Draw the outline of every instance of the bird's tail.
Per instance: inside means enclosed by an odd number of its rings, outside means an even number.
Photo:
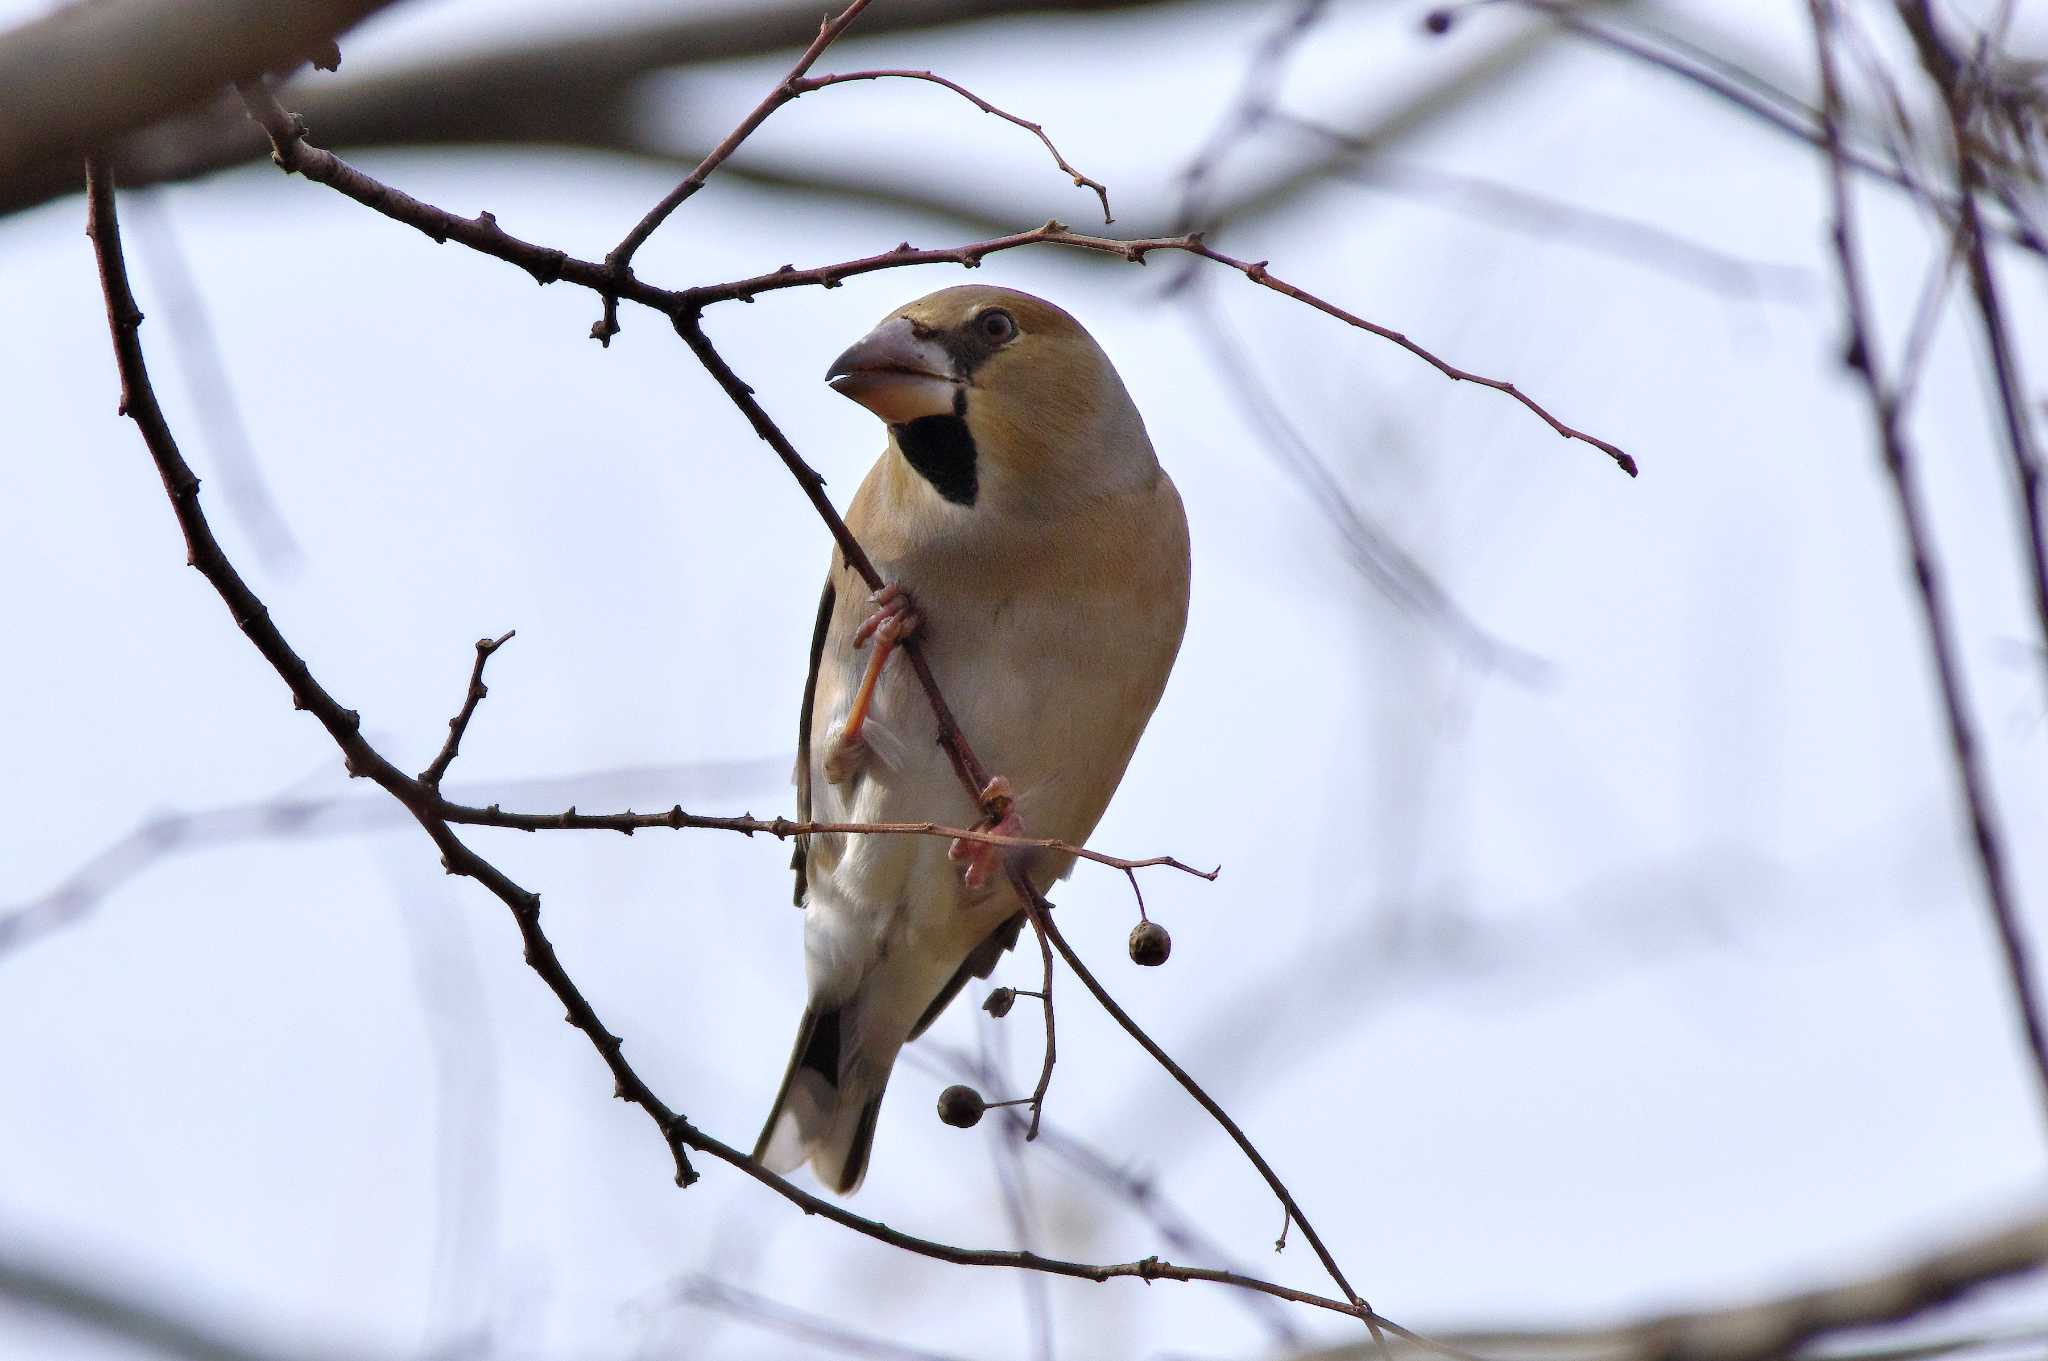
[[[754,1158],[778,1173],[789,1173],[809,1161],[821,1181],[843,1196],[857,1190],[866,1172],[880,1106],[895,1055],[855,1054],[858,1046],[850,1007],[821,1007],[813,1003],[803,1014],[787,1072],[753,1152]]]

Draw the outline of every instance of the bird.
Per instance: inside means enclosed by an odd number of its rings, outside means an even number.
[[[926,821],[1083,845],[1108,806],[1163,692],[1186,630],[1191,548],[1183,503],[1115,366],[1089,333],[1060,306],[1011,288],[970,285],[943,289],[898,308],[830,364],[826,382],[885,422],[888,443],[851,500],[844,521],[886,584],[876,593],[835,549],[816,616],[800,717],[795,781],[800,822]],[[857,1191],[868,1168],[880,1105],[896,1058],[974,978],[988,978],[1026,921],[1012,866],[1041,893],[1072,870],[1071,853],[929,837],[812,832],[796,839],[796,904],[803,909],[807,1000],[787,1069],[752,1156],[777,1174],[803,1167],[841,1196]],[[912,636],[991,782],[978,803],[961,783],[916,676],[893,654]]]

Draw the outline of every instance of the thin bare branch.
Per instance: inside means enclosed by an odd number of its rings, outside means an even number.
[[[606,270],[615,283],[629,276],[632,259],[642,245],[679,206],[700,190],[719,166],[776,111],[803,93],[796,83],[869,4],[871,0],[854,0],[836,16],[827,18],[785,77],[680,183],[651,208],[606,257]],[[593,325],[590,336],[608,347],[611,337],[618,333],[617,292],[605,292],[603,316]]]
[[[1075,187],[1091,189],[1099,198],[1105,226],[1114,222],[1105,185],[1081,172],[1066,159],[1040,124],[1000,108],[956,82],[927,70],[897,69],[874,69],[812,77],[796,82],[805,92],[847,82],[898,79],[928,82],[953,91],[982,111],[1031,132],[1041,143],[1060,169],[1070,177]]]
[[[1040,1075],[1030,1099],[1030,1116],[1024,1139],[1034,1141],[1039,1135],[1044,1105],[1056,1062],[1056,1030],[1053,992],[1054,962],[1045,920],[1045,905],[1033,896],[1025,899],[1028,918],[1040,948],[1043,972],[1039,997],[1044,1022],[1044,1050]]]
[[[1034,229],[948,248],[918,249],[906,243],[878,255],[800,270],[792,266],[749,278],[680,290],[659,289],[632,276],[614,277],[607,266],[513,237],[486,211],[471,220],[455,216],[378,181],[306,141],[305,130],[258,81],[238,86],[252,113],[272,137],[279,166],[328,186],[441,242],[452,241],[520,266],[542,284],[563,280],[662,311],[702,361],[705,353],[694,338],[703,336],[699,314],[714,302],[751,301],[762,294],[798,287],[835,287],[847,277],[918,265],[955,264],[973,268],[994,253],[1045,243],[1142,263],[1153,253],[1174,252],[1200,257],[1236,270],[1254,283],[1400,346],[1454,381],[1469,382],[1504,393],[1523,405],[1560,436],[1598,448],[1632,477],[1638,472],[1635,460],[1615,444],[1564,423],[1510,381],[1489,377],[1453,365],[1398,331],[1360,317],[1270,273],[1267,260],[1245,261],[1210,248],[1199,234],[1126,240],[1075,233],[1056,220]],[[816,473],[790,450],[776,449],[831,525],[837,520]],[[760,432],[759,409],[737,379],[721,377],[721,361],[705,365]],[[874,590],[881,586],[862,554],[847,558]],[[913,641],[905,651],[920,672],[924,665]],[[833,534],[843,550],[850,540],[841,526]]]
[[[433,811],[452,823],[526,831],[569,830],[613,831],[628,835],[640,830],[706,829],[772,836],[777,839],[820,834],[909,835],[968,841],[1011,849],[1035,849],[1070,855],[1128,873],[1144,868],[1170,868],[1212,882],[1220,875],[1220,868],[1205,871],[1168,855],[1128,859],[1057,839],[1001,834],[985,828],[959,828],[932,821],[876,822],[841,822],[692,814],[677,806],[658,812],[584,813],[572,807],[560,813],[530,813],[504,810],[495,804],[482,807],[438,799]]]
[[[1982,761],[1930,525],[1922,497],[1916,461],[1877,347],[1878,337],[1855,235],[1855,218],[1839,124],[1843,106],[1834,53],[1835,14],[1832,0],[1808,0],[1823,103],[1820,118],[1833,219],[1831,235],[1850,338],[1849,366],[1858,375],[1873,416],[1883,465],[1910,556],[1927,648],[1935,670],[1956,778],[1967,812],[1987,907],[1992,917],[2044,1114],[2048,1114],[2048,1029],[2031,976],[2015,890],[2008,875],[1991,781]]]
[[[877,255],[806,269],[785,266],[774,272],[725,283],[688,288],[672,295],[679,310],[692,311],[723,301],[750,301],[765,293],[804,286],[835,287],[849,277],[914,265],[955,264],[974,269],[992,254],[1042,243],[1121,258],[1140,265],[1155,253],[1186,253],[1230,268],[1258,285],[1401,347],[1453,381],[1473,383],[1509,395],[1537,416],[1561,437],[1585,443],[1603,452],[1631,477],[1638,471],[1634,458],[1612,443],[1563,423],[1511,381],[1488,377],[1449,363],[1401,332],[1363,318],[1271,273],[1267,260],[1244,260],[1211,248],[1199,233],[1125,240],[1077,233],[1055,219],[1035,229],[953,247],[918,250],[907,243]]]

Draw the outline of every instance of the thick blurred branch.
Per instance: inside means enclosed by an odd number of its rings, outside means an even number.
[[[167,1298],[188,1290],[164,1291],[166,1298],[153,1298],[107,1284],[104,1271],[64,1267],[11,1252],[0,1253],[0,1304],[58,1320],[117,1343],[127,1355],[130,1349],[190,1361],[353,1361],[349,1354],[307,1347],[302,1341],[289,1346],[269,1346],[181,1310]]]
[[[291,103],[337,146],[565,146],[648,154],[668,151],[654,143],[640,85],[642,78],[673,68],[728,62],[801,47],[816,35],[821,6],[808,0],[768,0],[719,10],[673,10],[592,32],[588,26],[550,33],[484,52],[456,53],[394,69],[292,84]],[[223,70],[125,127],[174,114],[181,116],[108,147],[112,167],[125,186],[179,180],[262,159],[270,148],[232,101],[211,97],[235,79],[296,64],[303,54],[286,45],[282,58]],[[1153,6],[1164,0],[981,0],[969,7],[947,0],[892,0],[861,22],[865,37],[1020,15],[1082,13]],[[0,216],[79,190],[77,143],[22,155],[0,172]],[[13,49],[27,29],[0,36],[0,73],[28,65]],[[290,8],[272,0],[215,0],[213,10],[261,11]],[[174,0],[125,0],[113,8],[148,8],[183,14],[198,6]],[[370,8],[390,0],[322,0],[303,9]],[[0,114],[11,109],[0,92]]]
[[[1971,1235],[1900,1267],[1813,1290],[1727,1308],[1665,1315],[1615,1327],[1580,1331],[1502,1331],[1452,1334],[1461,1345],[1484,1349],[1490,1356],[1542,1356],[1557,1361],[1775,1361],[1831,1334],[1907,1320],[1999,1280],[2048,1267],[2048,1215],[1993,1231]],[[1299,1354],[1295,1361],[1352,1361],[1369,1355],[1363,1347],[1346,1346]]]
[[[74,186],[78,157],[88,148],[188,107],[235,81],[275,69],[290,69],[310,60],[331,66],[338,62],[332,40],[392,0],[102,0],[67,7],[0,36],[0,185],[10,186],[34,167],[69,163]]]

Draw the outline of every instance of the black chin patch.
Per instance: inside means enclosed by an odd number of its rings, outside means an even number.
[[[945,500],[963,506],[973,506],[978,496],[977,450],[963,413],[965,403],[960,401],[954,414],[924,416],[892,427],[898,444],[908,462]]]

